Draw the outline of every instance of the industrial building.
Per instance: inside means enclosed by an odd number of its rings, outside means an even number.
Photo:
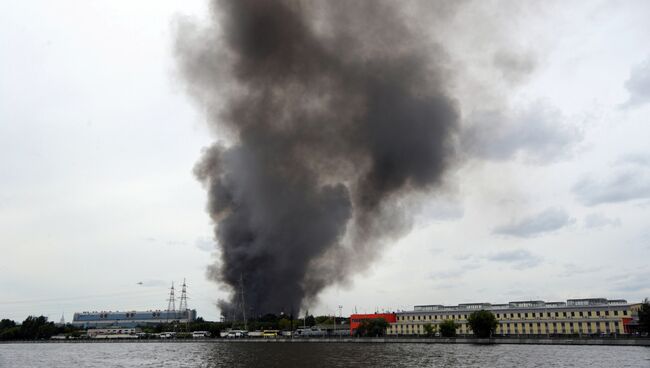
[[[183,323],[193,322],[196,318],[196,310],[187,309],[183,311],[174,310],[170,311],[112,311],[90,312],[84,312],[74,313],[72,325],[76,327],[86,328],[98,328],[117,327],[132,328],[138,326],[155,325],[174,322]]]
[[[429,324],[436,326],[444,320],[453,320],[458,326],[457,335],[470,335],[472,332],[467,320],[472,311],[487,310],[494,314],[498,322],[495,334],[499,336],[526,335],[620,335],[630,333],[629,325],[632,321],[632,312],[636,304],[630,304],[625,300],[608,300],[604,298],[593,298],[591,299],[570,299],[565,302],[522,301],[499,304],[482,303],[460,304],[456,306],[432,305],[423,305],[415,306],[413,311],[409,311],[396,313],[396,322],[390,324],[386,334],[394,336],[417,335],[425,334],[424,325]]]
[[[133,328],[139,326],[155,325],[167,323],[189,323],[195,321],[197,315],[196,310],[187,308],[186,284],[184,280],[178,310],[176,307],[174,291],[174,285],[171,286],[168,302],[167,310],[132,311],[104,311],[82,312],[74,313],[71,324],[76,327],[87,329],[106,328],[112,327],[117,328]]]

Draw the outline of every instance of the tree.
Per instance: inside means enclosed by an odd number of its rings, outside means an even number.
[[[0,330],[1,330],[14,327],[16,326],[16,323],[12,320],[6,319],[2,319],[0,322]]]
[[[334,319],[329,316],[316,316],[315,319],[316,324],[322,325],[333,324],[334,324]]]
[[[359,326],[354,333],[358,336],[367,337],[379,337],[384,335],[389,324],[384,318],[378,318],[374,319],[365,319],[361,321]]]
[[[48,322],[46,317],[42,316],[36,317],[30,316],[20,325],[20,332],[21,338],[26,339],[38,339],[49,338],[57,333],[57,329],[53,322]]]
[[[20,327],[11,327],[6,329],[0,330],[0,341],[5,340],[16,340],[21,338],[20,329]]]
[[[305,324],[310,327],[316,325],[316,320],[313,315],[310,315],[305,318]]]
[[[639,331],[642,333],[646,333],[650,334],[650,301],[646,297],[640,307],[638,311],[639,325]]]
[[[290,320],[286,318],[283,318],[278,321],[278,328],[281,330],[292,330],[291,320],[290,322]]]
[[[498,323],[496,318],[492,312],[484,310],[480,310],[471,313],[468,318],[468,323],[473,332],[476,337],[483,338],[487,338],[491,336],[496,330]]]
[[[443,337],[455,337],[456,335],[457,324],[452,320],[451,319],[447,319],[440,323],[439,328],[440,332]]]
[[[436,330],[436,326],[433,325],[429,323],[428,323],[423,326],[423,327],[425,334],[427,337],[431,337],[434,336]]]

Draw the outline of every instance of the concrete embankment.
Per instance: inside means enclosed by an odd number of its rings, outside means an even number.
[[[650,346],[650,339],[641,339],[625,338],[617,339],[609,338],[605,339],[595,338],[584,339],[576,338],[570,338],[566,339],[558,338],[508,338],[490,339],[468,338],[437,338],[433,339],[419,338],[343,338],[339,339],[230,339],[212,340],[216,342],[231,343],[407,343],[430,344],[480,344],[484,345],[495,344],[548,345],[593,345],[632,346]]]
[[[580,345],[609,346],[650,346],[650,338],[531,338],[505,338],[489,339],[467,338],[361,338],[298,338],[252,339],[147,339],[143,340],[135,339],[107,339],[97,340],[93,339],[75,340],[50,340],[28,341],[6,341],[1,343],[231,343],[235,344],[242,343],[365,343],[406,343],[429,344],[478,344],[482,345],[499,344],[532,345]]]

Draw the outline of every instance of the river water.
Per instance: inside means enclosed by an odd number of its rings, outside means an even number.
[[[86,343],[0,344],[0,367],[45,367],[49,368],[70,367],[212,367],[305,367],[309,368],[326,367],[493,367],[585,367],[594,368],[631,367],[650,368],[650,347],[505,345],[429,344],[398,343],[385,344],[359,343],[346,344],[342,343],[198,343]]]

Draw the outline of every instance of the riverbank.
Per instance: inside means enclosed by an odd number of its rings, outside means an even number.
[[[427,344],[462,344],[495,345],[501,344],[508,345],[581,345],[604,346],[650,346],[650,338],[493,338],[489,339],[469,338],[349,338],[308,338],[242,339],[123,339],[95,339],[59,340],[2,341],[0,344],[33,343],[37,344],[42,343],[61,343],[65,344],[76,343],[176,343],[204,343],[227,344],[240,344],[244,343],[255,344],[282,343],[316,343],[373,344],[397,344],[404,343]]]

